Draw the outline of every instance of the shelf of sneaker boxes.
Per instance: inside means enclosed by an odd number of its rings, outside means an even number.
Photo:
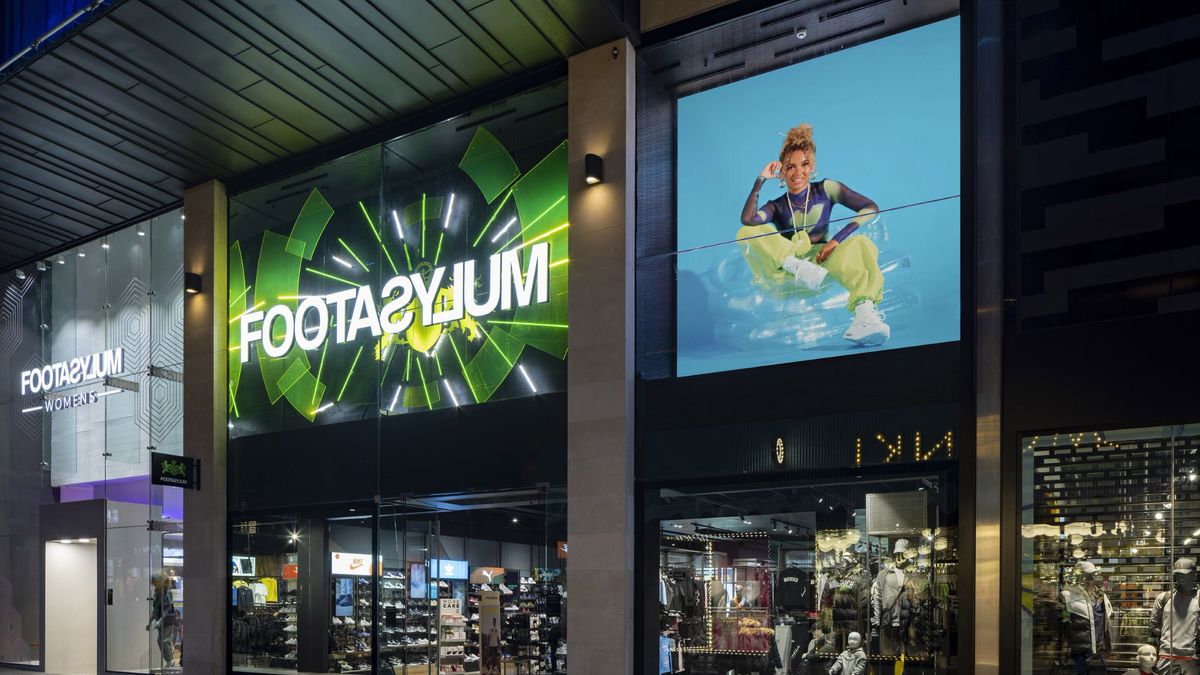
[[[288,590],[280,592],[279,597],[281,604],[278,614],[283,616],[285,625],[283,630],[286,637],[284,644],[286,654],[279,660],[283,663],[272,663],[274,667],[295,668],[297,659],[297,596],[294,587],[295,580],[281,579],[282,588],[288,588]]]
[[[393,666],[392,660],[399,660],[403,665],[403,659],[399,657],[406,645],[407,627],[406,617],[407,611],[406,586],[404,573],[397,569],[385,569],[379,581],[379,597],[380,609],[379,616],[382,626],[379,632],[379,649],[381,657],[381,667],[386,663]]]
[[[401,648],[405,674],[414,675],[430,672],[433,652],[436,648],[436,628],[433,624],[432,617],[436,616],[437,601],[426,598],[409,597],[407,603],[405,636],[401,639],[404,644]]]
[[[286,554],[277,561],[269,556],[259,557],[260,564],[266,565],[273,572],[272,577],[276,580],[277,620],[281,619],[283,624],[283,655],[271,657],[270,667],[295,669],[297,657],[297,590],[298,582],[294,575],[287,574],[287,567],[297,565],[298,559],[297,554]]]
[[[330,633],[336,650],[330,653],[330,671],[335,672],[369,672],[371,668],[371,630],[373,626],[371,615],[371,586],[370,577],[361,577],[333,576],[331,580],[331,592],[334,600],[332,604],[335,615],[331,619],[331,628]],[[350,595],[350,615],[338,616],[338,584],[346,584],[348,580],[351,585],[352,591]]]
[[[479,623],[480,617],[479,610],[481,594],[484,590],[497,590],[486,584],[470,583],[467,590],[466,627],[467,640],[464,650],[466,654],[464,661],[464,667],[467,672],[479,671],[480,649],[480,627]]]
[[[516,601],[512,608],[505,607],[509,612],[507,619],[511,660],[524,672],[540,672],[553,655],[547,650],[555,647],[546,643],[546,631],[551,628],[551,622],[546,610],[552,610],[556,622],[561,614],[561,596],[558,585],[548,581],[540,582],[531,577],[521,577],[517,593],[509,597]]]

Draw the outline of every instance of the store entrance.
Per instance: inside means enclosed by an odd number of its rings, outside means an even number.
[[[98,609],[97,544],[95,539],[66,539],[45,542],[45,672],[73,675],[96,672],[97,662]]]
[[[379,673],[403,669],[405,673],[477,673],[481,675],[518,675],[526,673],[565,673],[567,658],[565,625],[566,571],[565,497],[559,492],[543,487],[526,490],[429,496],[384,503],[379,510],[378,548],[381,565],[377,597]]]

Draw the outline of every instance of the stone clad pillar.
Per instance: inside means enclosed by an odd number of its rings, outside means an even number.
[[[622,39],[574,56],[569,61],[568,90],[570,281],[567,445],[568,459],[568,533],[569,545],[568,664],[571,675],[608,675],[633,672],[634,618],[634,232],[635,56],[629,41]],[[584,179],[584,154],[596,154],[604,159],[604,183],[588,186]]]
[[[202,293],[184,295],[184,455],[201,459],[201,491],[184,490],[184,557],[185,619],[183,633],[183,670],[190,675],[214,675],[227,672],[228,606],[230,602],[228,579],[230,564],[227,549],[227,479],[226,466],[228,367],[227,197],[224,184],[212,180],[184,191],[184,271],[202,275]]]

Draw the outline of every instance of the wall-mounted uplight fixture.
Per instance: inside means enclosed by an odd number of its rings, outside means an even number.
[[[17,279],[20,280],[25,280],[27,276],[23,269],[17,268],[14,272]]]
[[[198,274],[189,272],[185,272],[184,277],[184,291],[190,294],[198,294],[202,292],[202,277]]]
[[[603,160],[600,156],[593,154],[585,154],[585,179],[588,185],[593,185],[598,184],[604,181],[603,170]]]

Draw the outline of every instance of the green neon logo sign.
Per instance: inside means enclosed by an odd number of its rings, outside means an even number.
[[[175,476],[181,478],[186,478],[186,467],[182,462],[167,460],[163,460],[161,464],[161,474],[164,476]]]
[[[523,173],[496,137],[480,127],[458,164],[473,189],[414,195],[403,205],[370,208],[365,202],[352,203],[331,228],[335,211],[320,190],[311,189],[289,232],[264,231],[253,270],[244,258],[242,241],[230,247],[229,391],[231,416],[238,417],[244,376],[257,370],[270,406],[285,405],[309,421],[338,403],[354,404],[365,380],[377,378],[378,391],[371,397],[384,413],[488,402],[509,379],[527,395],[539,391],[538,373],[528,362],[533,350],[562,360],[567,352],[567,253],[566,146],[565,141]]]

